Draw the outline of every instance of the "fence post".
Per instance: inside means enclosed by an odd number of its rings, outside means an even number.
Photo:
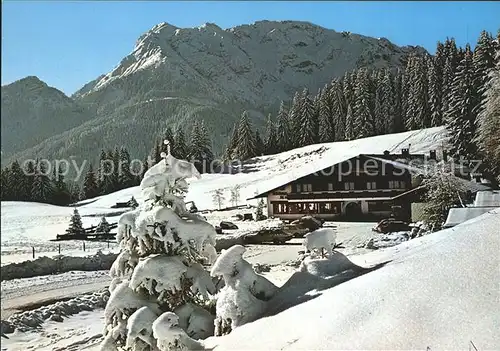
[[[61,254],[61,244],[59,244],[58,247],[58,254]]]
[[[83,250],[85,253],[85,241],[83,241]]]
[[[107,244],[108,250],[110,247],[110,242],[111,241],[107,240]]]
[[[32,256],[34,260],[35,258],[35,248],[33,245],[32,250]]]

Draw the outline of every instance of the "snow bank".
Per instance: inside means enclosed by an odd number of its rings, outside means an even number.
[[[27,278],[67,272],[72,271],[88,271],[109,270],[118,254],[104,254],[99,251],[96,255],[83,257],[57,256],[53,258],[45,257],[41,257],[35,260],[9,264],[1,267],[0,277],[1,281],[22,278]]]
[[[498,302],[500,298],[498,286],[500,280],[499,259],[500,237],[497,232],[500,225],[500,210],[496,210],[458,226],[415,239],[389,249],[374,251],[372,256],[377,257],[379,262],[392,257],[393,261],[378,269],[323,291],[316,284],[320,278],[303,272],[296,273],[285,285],[291,287],[309,285],[309,290],[301,294],[302,302],[283,289],[271,300],[281,307],[268,317],[240,327],[227,336],[207,339],[205,346],[219,350],[320,349],[467,349],[472,341],[478,349],[500,349]]]
[[[100,308],[104,308],[110,295],[108,289],[104,289],[101,291],[87,294],[65,301],[61,301],[53,304],[28,311],[17,313],[9,317],[6,321],[2,320],[2,333],[10,334],[17,330],[24,332],[40,327],[45,321],[50,320],[58,322],[62,322],[64,318],[84,311],[91,311]]]
[[[368,240],[364,247],[368,249],[377,249],[390,247],[401,244],[401,243],[409,240],[410,236],[410,232],[393,232],[395,233],[378,234]]]

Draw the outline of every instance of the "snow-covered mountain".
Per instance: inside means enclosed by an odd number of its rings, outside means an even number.
[[[49,86],[36,77],[30,76],[7,85],[1,87],[1,141],[2,159],[13,153],[32,147],[46,139],[79,125],[89,120],[93,116],[91,112],[57,89]]]
[[[179,28],[166,23],[158,24],[140,37],[130,55],[126,56],[112,71],[88,83],[71,97],[81,106],[95,109],[97,116],[71,130],[54,130],[53,137],[15,156],[21,158],[34,154],[52,157],[59,155],[97,155],[101,147],[112,147],[127,140],[127,146],[133,156],[142,156],[152,147],[152,135],[157,136],[168,123],[174,127],[202,117],[213,135],[215,150],[220,150],[235,121],[248,109],[257,126],[262,126],[265,114],[276,110],[281,100],[290,101],[293,93],[306,87],[313,93],[335,78],[357,67],[401,67],[409,53],[426,53],[421,47],[399,47],[382,38],[377,39],[346,32],[338,32],[305,22],[291,21],[261,21],[224,30],[212,23],[195,28]],[[22,113],[15,113],[18,119],[25,118]]]

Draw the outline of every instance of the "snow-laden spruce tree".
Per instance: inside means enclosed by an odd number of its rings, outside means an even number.
[[[121,252],[110,269],[112,280],[110,287],[111,294],[105,310],[105,326],[102,350],[170,350],[199,349],[203,346],[195,339],[202,339],[214,334],[214,316],[208,311],[215,289],[212,279],[203,266],[215,252],[215,229],[200,216],[187,211],[183,198],[188,188],[186,178],[201,176],[192,163],[173,158],[168,147],[167,153],[162,154],[163,159],[146,172],[140,186],[144,201],[137,209],[123,214],[119,220],[117,238],[121,247]]]

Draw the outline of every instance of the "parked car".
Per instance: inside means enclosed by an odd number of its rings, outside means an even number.
[[[399,220],[392,218],[388,218],[380,221],[372,230],[381,233],[387,233],[403,231],[410,231],[411,229],[408,223],[405,222],[401,220]]]
[[[322,227],[324,221],[318,219],[311,216],[303,216],[301,219],[295,220],[289,224],[285,224],[283,228],[285,232],[291,234],[297,238],[302,238],[306,234]]]

